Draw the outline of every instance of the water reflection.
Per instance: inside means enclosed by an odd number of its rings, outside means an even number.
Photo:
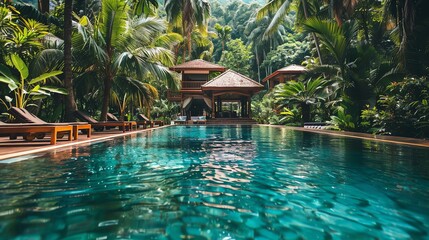
[[[238,239],[259,237],[268,239],[321,238],[428,238],[429,207],[426,203],[429,196],[429,151],[425,150],[354,139],[338,138],[271,127],[218,127],[202,126],[198,127],[176,126],[159,131],[147,132],[137,137],[126,137],[79,148],[71,148],[65,151],[50,153],[40,158],[1,166],[0,173],[0,236],[8,240],[17,237],[59,239],[68,238],[132,238],[136,239],[165,238],[205,238],[212,239],[231,238]]]

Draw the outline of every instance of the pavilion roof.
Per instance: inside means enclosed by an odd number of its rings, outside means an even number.
[[[230,88],[236,89],[240,88],[241,89],[263,89],[263,85],[246,76],[243,75],[232,70],[227,70],[227,71],[214,78],[208,82],[202,85],[202,90],[225,89],[232,89]]]
[[[292,64],[292,65],[287,66],[277,70],[268,76],[263,79],[262,82],[266,82],[266,81],[271,79],[275,77],[280,74],[289,75],[299,74],[303,73],[307,71],[305,67],[304,66]]]
[[[190,61],[189,61],[169,68],[173,71],[180,72],[186,70],[203,70],[216,71],[223,72],[227,69],[225,67],[212,63],[206,61],[201,59],[197,59]]]

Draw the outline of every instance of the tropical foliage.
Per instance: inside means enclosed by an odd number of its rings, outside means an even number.
[[[227,50],[223,53],[222,57],[219,62],[219,64],[225,66],[229,66],[229,68],[234,70],[242,74],[249,76],[251,73],[251,65],[250,65],[252,57],[252,53],[250,47],[245,45],[240,39],[235,39],[227,42]]]
[[[275,88],[274,93],[276,100],[280,107],[286,107],[290,108],[295,105],[296,105],[300,108],[302,116],[301,121],[302,123],[310,121],[311,117],[311,106],[320,106],[329,96],[332,92],[327,88],[328,82],[320,78],[315,79],[309,79],[303,82],[301,81],[289,81],[284,84],[280,84]]]

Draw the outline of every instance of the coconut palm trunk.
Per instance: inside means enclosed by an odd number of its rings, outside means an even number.
[[[319,40],[316,35],[315,33],[311,33],[313,40],[314,38],[315,44],[315,45],[319,60],[321,65],[323,65],[323,63],[320,48]],[[305,18],[306,19],[308,19],[308,14],[306,0],[301,0],[302,6],[303,6],[303,10]]]
[[[47,13],[49,12],[49,8],[50,0],[39,0],[38,3],[38,8],[41,13]]]
[[[72,61],[72,54],[71,50],[72,44],[72,18],[73,0],[65,0],[64,17],[64,85],[68,93],[65,97],[65,115],[66,121],[73,121],[74,119],[73,115],[77,108],[75,100],[73,84]]]
[[[111,74],[108,74],[104,79],[104,84],[103,99],[101,112],[100,119],[102,121],[106,121],[107,119],[107,114],[109,110],[110,95],[112,87],[112,80],[110,76],[109,75]]]

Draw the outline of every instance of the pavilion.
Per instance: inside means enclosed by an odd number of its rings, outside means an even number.
[[[196,59],[170,68],[170,70],[181,73],[181,80],[182,84],[180,90],[176,92],[168,92],[168,100],[176,102],[180,102],[181,110],[181,114],[187,116],[189,120],[191,116],[206,116],[209,118],[250,118],[251,114],[251,97],[256,93],[262,90],[264,86],[250,78],[231,70],[226,71],[225,67],[202,60]]]
[[[303,66],[293,64],[286,67],[279,69],[263,79],[262,82],[268,84],[268,88],[271,89],[275,86],[281,83],[285,83],[286,81],[291,80],[298,77],[299,75],[304,73],[308,70]]]

